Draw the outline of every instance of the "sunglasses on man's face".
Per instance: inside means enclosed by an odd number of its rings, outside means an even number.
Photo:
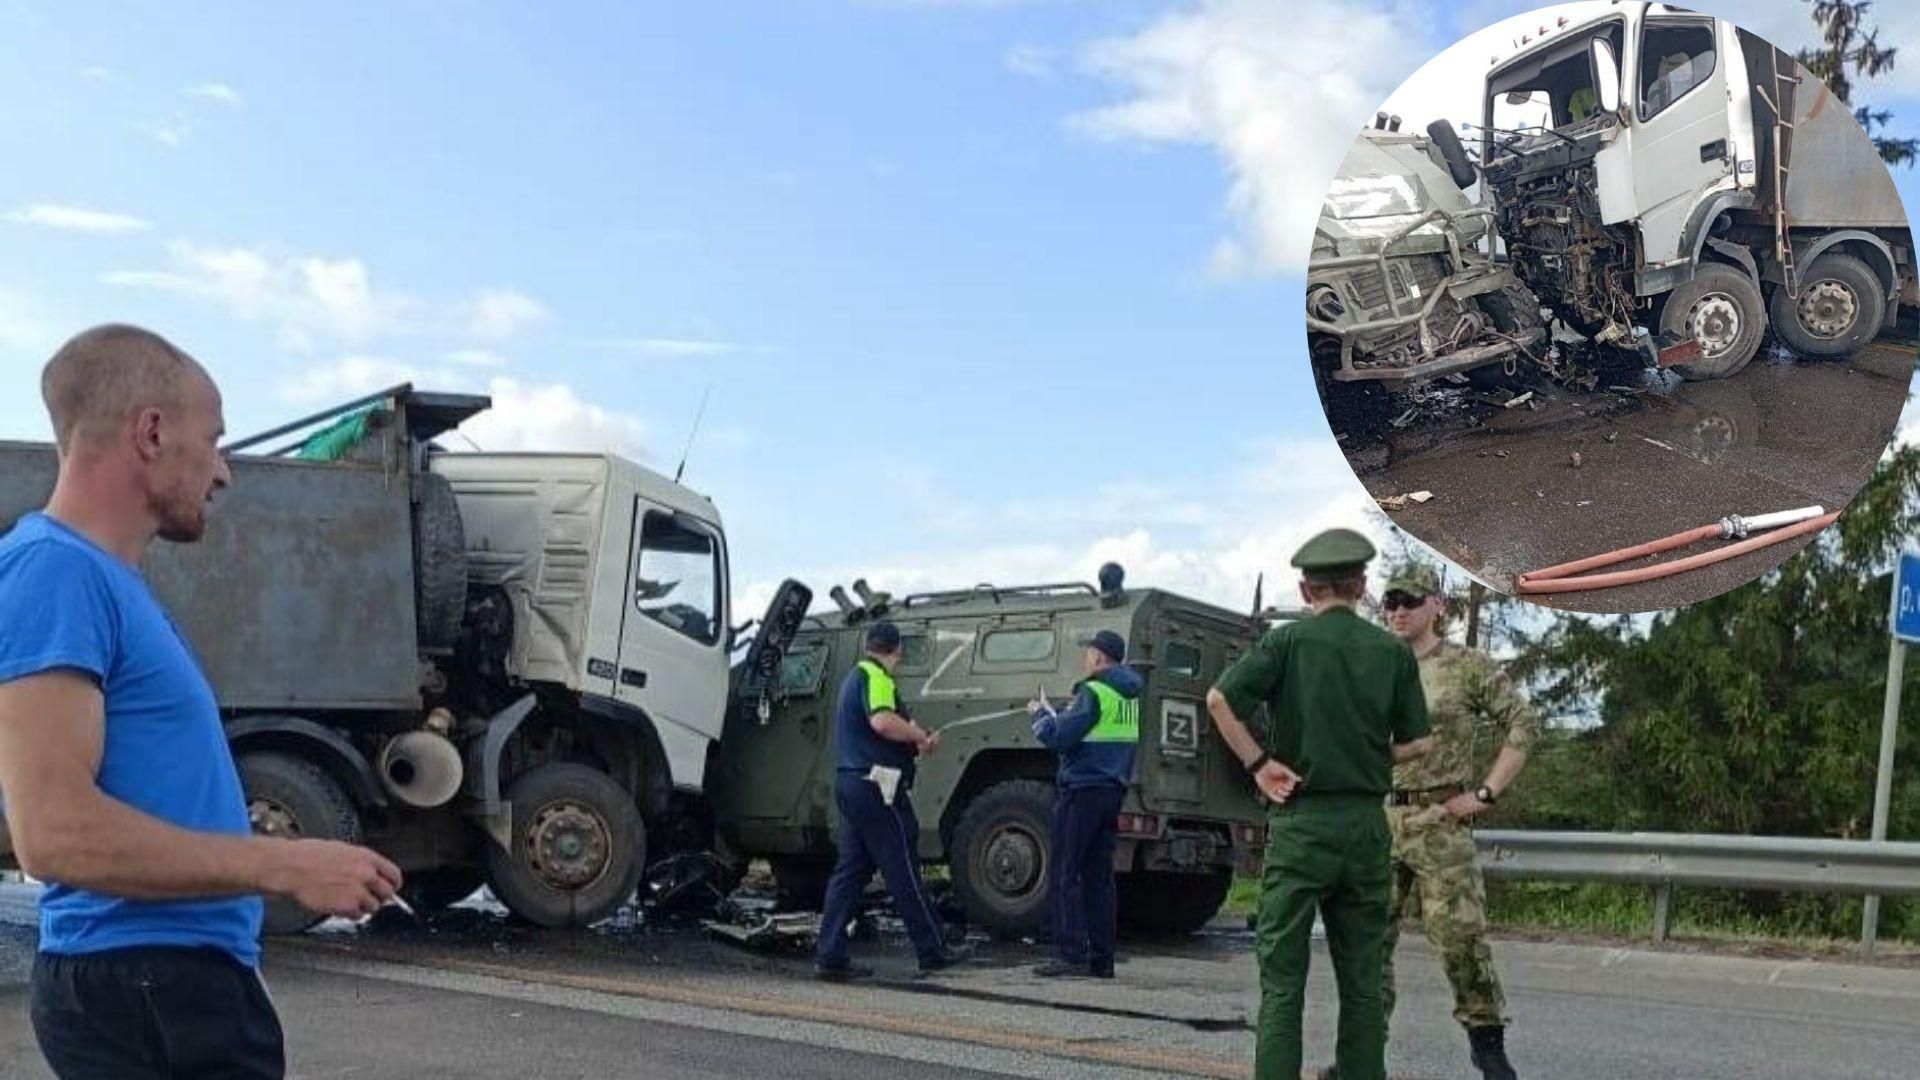
[[[1384,610],[1391,611],[1402,608],[1412,609],[1426,603],[1427,597],[1414,595],[1399,591],[1392,591],[1385,594],[1382,599],[1382,606]]]

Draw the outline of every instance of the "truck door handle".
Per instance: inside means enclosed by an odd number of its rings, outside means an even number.
[[[630,668],[621,668],[620,680],[623,685],[635,688],[645,688],[647,684],[647,675],[646,671]]]
[[[1721,139],[1700,145],[1700,159],[1702,163],[1724,158],[1727,150],[1727,140]]]

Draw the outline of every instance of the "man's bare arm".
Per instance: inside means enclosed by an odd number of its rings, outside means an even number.
[[[1483,782],[1498,796],[1505,792],[1527,761],[1528,751],[1507,744],[1501,748],[1492,767]]]
[[[1434,737],[1429,735],[1408,742],[1392,744],[1390,750],[1392,763],[1397,765],[1426,755],[1434,749],[1435,743]]]
[[[369,850],[323,841],[290,841],[213,834],[178,828],[103,794],[95,779],[104,746],[104,703],[99,688],[83,675],[59,670],[0,684],[0,783],[13,845],[23,870],[34,877],[109,895],[141,899],[177,899],[262,893],[293,897],[312,909],[333,914],[368,913],[393,893],[401,880],[397,868]]]

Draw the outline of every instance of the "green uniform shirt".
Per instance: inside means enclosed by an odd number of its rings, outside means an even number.
[[[1485,651],[1446,642],[1419,662],[1420,679],[1431,718],[1436,747],[1429,755],[1394,767],[1394,788],[1406,791],[1451,787],[1473,788],[1481,783],[1500,745],[1527,750],[1536,738],[1540,726],[1533,711]]]
[[[1217,685],[1237,716],[1247,719],[1264,703],[1270,712],[1266,752],[1301,775],[1300,794],[1354,793],[1385,796],[1391,785],[1390,744],[1414,740],[1429,733],[1429,720],[1416,662],[1409,648],[1389,632],[1366,621],[1350,609],[1338,605],[1322,613],[1268,630],[1250,653],[1224,672]]]

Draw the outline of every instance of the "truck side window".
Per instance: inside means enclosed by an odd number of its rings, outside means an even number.
[[[1016,629],[991,632],[982,639],[980,655],[981,660],[988,663],[1029,663],[1049,660],[1054,654],[1055,635],[1052,629]]]
[[[1666,26],[1648,25],[1643,34],[1640,62],[1640,79],[1643,120],[1658,114],[1689,91],[1705,82],[1714,69],[1715,55],[1712,28],[1704,25],[1684,25]]]
[[[901,672],[914,673],[923,672],[928,669],[931,655],[931,641],[926,634],[904,633],[902,637],[902,657],[900,668]]]
[[[717,539],[710,533],[682,523],[669,514],[649,511],[644,517],[640,556],[634,584],[635,605],[640,613],[675,631],[706,645],[719,641],[719,591],[721,576]]]
[[[823,679],[828,650],[823,643],[794,648],[783,657],[777,680],[777,690],[780,697],[795,697],[812,696],[818,693]]]
[[[1202,653],[1199,647],[1187,643],[1177,642],[1169,642],[1165,649],[1164,671],[1170,677],[1182,679],[1197,679],[1200,675],[1202,663]]]

